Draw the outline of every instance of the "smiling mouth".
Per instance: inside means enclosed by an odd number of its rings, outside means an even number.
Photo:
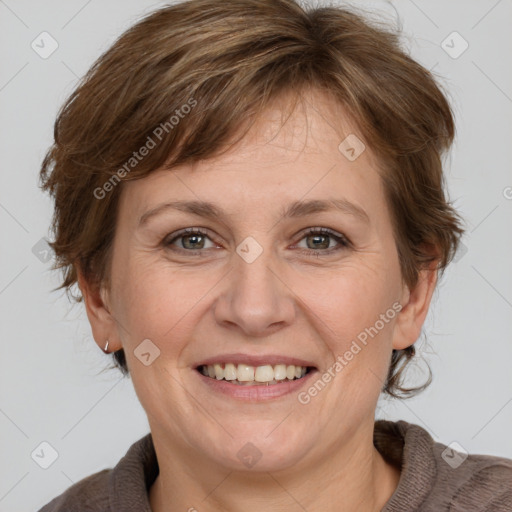
[[[252,366],[243,364],[223,363],[222,364],[204,365],[197,366],[196,370],[206,377],[217,380],[224,380],[232,384],[242,386],[266,386],[275,385],[300,379],[315,369],[314,367],[279,364],[275,365]]]

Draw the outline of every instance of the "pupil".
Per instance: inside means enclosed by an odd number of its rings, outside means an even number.
[[[189,235],[183,237],[183,242],[182,244],[184,248],[189,248],[196,249],[199,247],[194,247],[194,245],[202,241],[203,236],[199,234]],[[313,241],[313,248],[319,248],[317,247],[325,248],[329,247],[329,235],[312,235],[307,238],[314,240]],[[203,248],[201,243],[199,248]],[[323,238],[323,242],[321,241]]]
[[[312,238],[315,240],[322,239],[323,237],[324,241],[323,245],[322,243],[319,244],[315,243],[313,244],[313,248],[316,247],[328,248],[329,244],[328,237],[327,235],[316,235],[309,237]],[[325,241],[326,239],[327,241],[326,243]]]
[[[187,247],[187,241],[190,239],[201,239],[202,237],[202,235],[188,235],[183,237],[183,241],[182,246],[183,244],[184,248],[188,248],[197,249],[197,247],[194,247],[192,244],[192,247]],[[200,248],[202,248],[201,246]]]

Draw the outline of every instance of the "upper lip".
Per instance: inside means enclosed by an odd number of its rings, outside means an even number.
[[[202,360],[193,366],[196,368],[203,365],[211,365],[224,363],[243,364],[256,367],[266,365],[275,365],[280,364],[310,367],[317,368],[312,362],[298,358],[275,354],[267,354],[251,355],[240,353],[230,353],[215,356]]]

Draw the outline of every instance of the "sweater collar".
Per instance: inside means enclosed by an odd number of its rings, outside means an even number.
[[[393,464],[401,468],[401,474],[397,488],[383,508],[381,512],[408,512],[419,509],[421,505],[428,497],[433,487],[437,470],[433,449],[434,441],[428,432],[421,427],[401,420],[396,422],[385,420],[376,420],[374,434],[374,444],[384,458]]]
[[[127,453],[118,463],[111,473],[108,484],[110,511],[126,511],[151,512],[149,500],[149,489],[158,475],[159,469],[151,433],[149,433],[131,446]]]

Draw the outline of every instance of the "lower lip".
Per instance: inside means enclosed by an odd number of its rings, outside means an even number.
[[[311,379],[317,372],[317,370],[311,370],[303,378],[271,385],[239,385],[230,383],[230,381],[220,380],[205,376],[197,370],[195,371],[199,378],[214,391],[242,401],[253,401],[255,402],[277,398],[296,393],[303,387],[308,384]]]

